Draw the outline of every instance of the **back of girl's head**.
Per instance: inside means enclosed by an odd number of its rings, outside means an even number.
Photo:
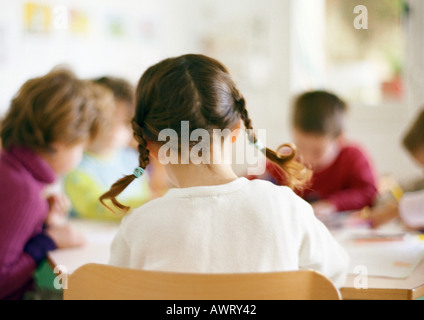
[[[133,123],[136,136],[138,136],[144,150],[143,140],[158,141],[159,132],[164,129],[172,129],[177,132],[181,132],[182,121],[188,121],[191,131],[201,128],[207,130],[233,128],[237,125],[241,114],[245,111],[243,98],[238,91],[224,66],[214,59],[198,55],[186,55],[175,58],[167,59],[148,69],[139,81],[136,93],[136,112]]]
[[[31,79],[24,83],[12,101],[9,109],[1,125],[0,131],[3,147],[7,149],[13,146],[21,146],[43,151],[52,151],[51,144],[55,142],[59,142],[70,145],[84,141],[96,134],[97,130],[95,120],[97,116],[97,111],[93,106],[89,85],[80,80],[70,71],[64,68],[55,68],[46,75]]]
[[[424,150],[424,108],[418,116],[405,135],[403,139],[403,144],[408,151],[413,154],[422,149]]]
[[[294,103],[293,118],[293,124],[294,128],[306,133],[310,133],[336,137],[342,133],[344,129],[344,116],[347,110],[346,103],[334,94],[326,91],[309,91],[311,92],[306,92],[297,97]]]
[[[139,81],[136,92],[136,113],[132,123],[135,137],[138,143],[140,168],[145,169],[149,163],[149,151],[147,147],[147,141],[159,143],[159,133],[165,129],[172,129],[179,133],[183,122],[188,122],[190,132],[199,129],[206,129],[212,134],[213,129],[236,129],[241,119],[246,129],[253,129],[244,98],[239,91],[225,66],[215,59],[202,55],[190,54],[164,60],[146,70]],[[269,149],[262,150],[270,160],[280,165],[287,174],[290,186],[299,187],[310,177],[309,171],[296,161],[296,151],[293,147],[293,153],[283,156]],[[125,211],[129,209],[116,201],[116,197],[135,178],[132,174],[120,180],[112,186],[111,190],[101,197],[101,201],[109,199],[120,209]],[[248,130],[249,140],[253,143],[258,142],[253,130]]]

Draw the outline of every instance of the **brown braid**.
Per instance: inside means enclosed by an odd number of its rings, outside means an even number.
[[[261,150],[265,155],[267,159],[277,165],[283,172],[286,178],[288,187],[301,191],[312,177],[312,171],[303,165],[298,159],[296,146],[293,144],[284,144],[277,149],[287,148],[291,149],[291,153],[287,154],[282,154],[268,148]],[[252,122],[247,111],[245,100],[241,95],[235,98],[237,109],[239,110],[241,118],[248,133],[249,142],[256,143],[258,140],[252,126]]]
[[[132,122],[132,126],[134,134],[134,137],[138,143],[139,159],[139,164],[141,168],[146,169],[150,162],[149,154],[150,154],[149,150],[147,148],[147,142],[144,137],[144,134],[143,129],[134,119]]]
[[[101,203],[107,208],[112,211],[115,211],[107,205],[105,201],[110,200],[115,207],[118,208],[121,213],[127,213],[130,209],[130,207],[124,205],[119,202],[116,197],[123,192],[130,183],[135,180],[134,174],[123,177],[123,178],[114,183],[109,191],[103,194],[100,198]],[[149,163],[149,151],[147,148],[147,143],[144,137],[142,128],[137,122],[133,120],[132,122],[132,126],[135,138],[138,143],[139,159],[139,165],[142,169],[146,169]]]

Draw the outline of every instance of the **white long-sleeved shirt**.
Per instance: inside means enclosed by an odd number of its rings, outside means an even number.
[[[112,244],[110,264],[123,267],[162,271],[206,273],[239,273],[288,271],[302,269],[313,269],[328,277],[339,287],[344,284],[348,266],[348,257],[344,250],[332,236],[324,225],[315,217],[312,207],[287,187],[277,186],[267,181],[240,178],[223,185],[170,189],[163,197],[153,200],[134,210],[121,221],[120,228]]]
[[[423,191],[419,191],[405,194],[400,201],[399,206],[399,212],[402,219],[408,226],[416,228],[424,228],[424,189]]]

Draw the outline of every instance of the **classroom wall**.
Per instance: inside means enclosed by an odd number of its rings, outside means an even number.
[[[255,128],[267,130],[267,145],[274,148],[283,143],[291,140],[289,121],[291,97],[303,88],[299,69],[298,56],[303,52],[314,52],[314,59],[320,60],[325,65],[319,39],[322,31],[318,27],[322,21],[324,0],[266,0],[266,6],[262,0],[100,0],[36,0],[32,1],[16,0],[0,0],[0,116],[7,110],[10,100],[21,84],[30,77],[45,73],[58,64],[67,63],[80,77],[92,77],[108,74],[125,77],[135,84],[144,70],[150,65],[166,57],[190,52],[211,54],[228,66],[245,97]],[[383,109],[379,108],[370,109],[364,106],[352,106],[349,121],[348,133],[365,145],[375,160],[380,174],[392,173],[401,180],[417,177],[421,174],[399,145],[400,135],[417,109],[416,105],[421,98],[412,92],[408,99],[406,109],[393,105]],[[71,12],[67,27],[63,28],[57,15],[59,11],[52,11],[51,26],[48,32],[29,32],[25,26],[24,4],[29,2],[46,5],[52,9],[64,7]],[[421,41],[412,41],[415,51],[422,43],[422,33],[418,32]],[[422,16],[424,12],[422,1],[410,0],[416,3]],[[416,18],[415,30],[420,30],[418,23],[424,19]],[[412,57],[421,62],[423,54]],[[308,85],[319,86],[319,81]],[[323,66],[317,73],[325,71]],[[305,47],[298,47],[304,41]]]
[[[288,48],[289,26],[289,0],[268,0],[266,7],[261,0],[218,0],[214,1],[166,0],[120,0],[65,1],[61,0],[33,0],[34,3],[45,4],[54,9],[57,6],[65,6],[70,10],[79,10],[87,16],[88,26],[86,32],[78,33],[72,32],[71,27],[65,30],[52,27],[48,34],[32,34],[25,31],[23,11],[24,0],[11,1],[0,0],[0,91],[0,114],[6,110],[11,97],[23,82],[30,77],[45,73],[56,64],[67,63],[82,77],[90,77],[108,73],[128,78],[131,82],[136,82],[145,68],[165,57],[191,52],[206,53],[214,56],[221,60],[228,66],[246,97],[255,126],[269,129],[269,143],[275,145],[281,141],[281,119],[284,118],[289,92],[288,80],[289,56]],[[114,21],[121,23],[122,35],[111,35],[107,25]],[[275,116],[271,119],[267,116],[271,113]]]

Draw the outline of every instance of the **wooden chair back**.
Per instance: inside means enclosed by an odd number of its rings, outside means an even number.
[[[331,281],[319,273],[311,270],[306,270],[285,272],[234,274],[195,274],[149,271],[137,270],[97,264],[86,264],[78,269],[68,277],[67,284],[68,289],[64,289],[64,300],[341,300],[340,292]]]

